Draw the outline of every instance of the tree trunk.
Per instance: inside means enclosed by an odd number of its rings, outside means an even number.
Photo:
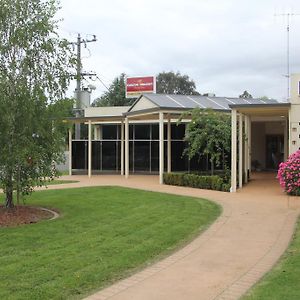
[[[211,162],[211,175],[214,175],[214,163],[212,159]]]
[[[20,165],[18,165],[17,181],[17,193],[16,198],[17,196],[16,201],[17,199],[17,205],[21,204],[20,203],[19,199],[20,201]]]
[[[12,177],[10,177],[6,185],[5,192],[6,196],[5,201],[5,207],[9,209],[14,207],[13,198],[13,186]]]

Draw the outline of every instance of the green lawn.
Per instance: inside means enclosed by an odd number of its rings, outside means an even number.
[[[91,293],[118,279],[126,276],[149,263],[154,261],[181,246],[205,228],[220,214],[221,208],[213,203],[205,200],[116,187],[91,187],[87,188],[58,190],[50,190],[35,192],[27,201],[28,205],[39,205],[50,208],[57,208],[61,214],[61,218],[51,221],[43,221],[39,223],[15,228],[0,228],[0,299],[65,299],[82,298],[86,295]]]
[[[279,262],[254,288],[249,291],[247,295],[242,299],[247,300],[264,299],[277,300],[300,300],[300,219],[292,242],[288,249]]]

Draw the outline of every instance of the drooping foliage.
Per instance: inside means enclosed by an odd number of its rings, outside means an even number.
[[[59,111],[57,101],[63,98],[69,81],[69,75],[75,62],[68,42],[59,38],[57,31],[58,22],[55,18],[58,8],[58,0],[0,0],[0,126],[1,130],[0,139],[0,184],[6,194],[5,203],[6,207],[13,207],[13,191],[24,194],[31,192],[36,184],[43,184],[46,178],[51,178],[56,175],[53,164],[62,160],[62,149],[64,142],[61,120],[55,115]]]
[[[184,152],[190,160],[196,156],[200,157],[204,156],[208,156],[212,166],[219,166],[222,162],[224,168],[227,168],[226,160],[231,148],[231,125],[230,116],[222,112],[214,111],[210,109],[203,109],[197,108],[191,111],[191,121],[187,125],[185,139],[188,145]],[[186,114],[181,117],[183,120]]]

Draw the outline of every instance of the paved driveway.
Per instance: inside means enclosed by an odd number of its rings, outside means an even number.
[[[94,185],[117,185],[161,192],[206,198],[215,201],[223,206],[223,213],[211,227],[187,246],[165,259],[128,278],[117,283],[87,298],[88,299],[105,299],[120,300],[133,299],[146,300],[207,299],[237,299],[243,294],[266,272],[272,267],[287,247],[292,235],[297,217],[299,213],[300,199],[286,196],[281,191],[274,174],[259,174],[243,189],[234,194],[188,188],[159,185],[157,176],[131,176],[127,180],[120,176],[93,176],[90,180],[85,176],[72,176],[73,180],[77,180],[81,182],[60,186],[59,188]],[[49,190],[56,187],[49,185]],[[65,175],[66,180],[71,178]]]

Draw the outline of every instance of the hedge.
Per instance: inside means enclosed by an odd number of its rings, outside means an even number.
[[[164,173],[163,178],[165,184],[169,185],[184,186],[196,188],[223,191],[229,192],[230,188],[230,184],[224,180],[225,179],[217,175],[205,176],[198,175],[194,174],[180,173]]]

